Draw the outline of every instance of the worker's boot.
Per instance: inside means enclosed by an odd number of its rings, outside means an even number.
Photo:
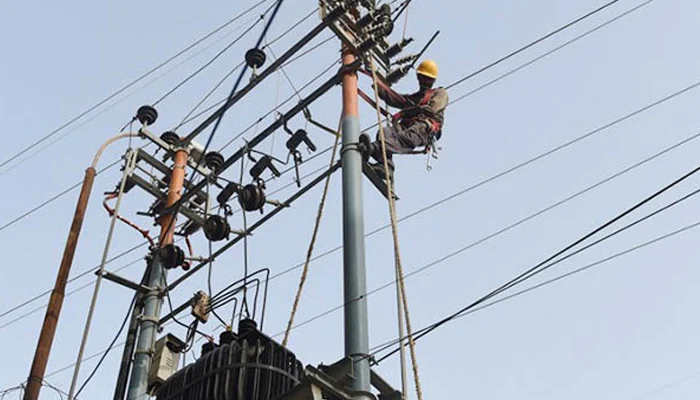
[[[363,160],[365,163],[368,162],[369,158],[372,154],[374,150],[373,144],[369,136],[365,133],[360,135],[359,141],[360,145],[360,150],[362,154]]]
[[[370,164],[370,166],[382,179],[386,181],[387,180],[386,171],[383,162],[377,162],[379,163]],[[391,181],[393,182],[394,180],[394,166],[393,162],[389,161],[388,164],[389,176]]]

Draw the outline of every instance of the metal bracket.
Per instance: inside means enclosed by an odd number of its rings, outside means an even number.
[[[169,153],[173,153],[179,146],[173,146],[167,143],[146,129],[142,127],[139,131],[139,134],[152,142]],[[187,163],[190,168],[198,170],[196,171],[208,179],[213,175],[213,171],[208,168],[202,164],[197,163],[189,157],[188,158]]]
[[[102,274],[103,278],[138,292],[145,293],[156,290],[156,289],[146,286],[138,284],[132,281],[112,273],[108,271],[104,271]],[[99,275],[99,271],[95,271],[95,275]]]

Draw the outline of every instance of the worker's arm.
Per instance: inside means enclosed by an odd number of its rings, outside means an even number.
[[[402,109],[408,106],[410,103],[406,97],[406,96],[399,94],[396,92],[383,82],[377,79],[378,93],[379,97],[386,102],[389,106]]]

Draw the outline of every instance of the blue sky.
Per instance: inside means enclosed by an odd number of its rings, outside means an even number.
[[[698,258],[696,228],[446,325],[418,343],[418,363],[425,398],[456,396],[515,400],[550,399],[682,400],[696,398],[700,385],[697,306]],[[403,217],[700,81],[700,59],[694,50],[700,4],[687,0],[656,0],[606,27],[449,106],[440,157],[428,173],[422,155],[397,159],[398,214]],[[0,121],[4,139],[0,160],[5,160],[255,2],[126,2],[18,2],[6,5],[0,15],[0,43],[5,56],[0,68]],[[400,224],[402,256],[407,272],[417,270],[698,133],[700,89],[691,90],[535,162],[456,197]],[[407,279],[413,326],[422,327],[466,305],[697,166],[700,143],[695,139],[547,212]],[[59,140],[25,160],[0,168],[0,179],[5,188],[0,226],[79,181],[101,143],[118,132],[140,105],[153,102],[251,26],[261,8],[52,138]],[[442,33],[426,55],[440,64],[440,83],[446,85],[603,4],[598,1],[415,1],[409,10],[408,34],[423,43],[438,28]],[[0,280],[0,313],[52,287],[78,194],[74,191],[0,232],[5,265]],[[250,269],[270,268],[273,274],[303,262],[321,193],[320,186],[256,233],[250,241]],[[692,199],[547,271],[532,284],[566,273],[697,221],[697,199]],[[49,300],[45,297],[0,319],[3,359],[0,365],[0,390],[26,380],[44,309],[6,325]],[[161,116],[153,130],[161,132],[175,125],[243,56],[262,28],[261,23],[216,62],[157,106]],[[644,2],[623,0],[602,13],[450,90],[450,98],[457,98]],[[290,346],[305,364],[331,363],[342,356],[342,313],[337,311],[293,331]],[[342,303],[342,253],[336,252],[313,263],[297,319],[300,323]],[[282,75],[275,74],[227,114],[213,144],[218,148],[293,93]],[[115,167],[98,176],[74,264],[74,276],[98,264],[110,221],[100,204],[102,193],[112,189],[121,175]],[[67,296],[47,370],[48,374],[74,363],[93,286]],[[86,354],[102,351],[111,340],[128,308],[131,292],[108,282],[102,286]],[[271,336],[284,330],[299,275],[299,269],[271,281],[265,330]],[[393,280],[393,256],[390,231],[386,229],[367,240],[368,285],[371,290]],[[371,344],[379,344],[396,337],[395,296],[391,287],[369,296]],[[319,254],[341,244],[340,179],[334,177],[316,249]],[[338,42],[332,41],[285,69],[298,88],[338,58]],[[109,395],[113,390],[121,347],[112,352],[80,398]],[[242,276],[242,246],[237,246],[214,263],[212,282],[215,290]],[[274,38],[314,9],[316,3],[286,0],[269,34]],[[387,202],[365,184],[365,224],[368,232],[389,222]],[[312,106],[314,117],[333,127],[340,113],[340,91],[337,87]],[[629,222],[696,189],[700,180],[694,176],[621,223]],[[149,207],[150,198],[134,190],[126,196],[122,212],[148,228],[152,221],[134,214]],[[110,254],[114,256],[141,242],[139,234],[119,225]],[[182,304],[194,291],[206,289],[206,273],[200,273],[172,294],[174,304]],[[318,22],[312,17],[271,47],[278,55]],[[395,357],[378,366],[380,372],[399,387],[399,361]],[[47,376],[49,383],[68,391],[72,368]],[[125,141],[109,148],[100,166],[116,161],[128,145]],[[260,147],[283,157],[283,140],[280,133]],[[112,271],[145,255],[142,248],[107,266]],[[330,134],[308,127],[320,149],[333,143]],[[144,263],[137,262],[118,273],[138,281]],[[362,126],[376,122],[373,109],[361,105]],[[206,105],[225,96],[233,83],[231,77]],[[68,292],[90,284],[91,274],[68,285]],[[304,168],[309,172],[329,161],[324,154]],[[197,253],[208,252],[203,236],[193,240]],[[269,185],[272,190],[292,182],[290,174]],[[415,82],[407,77],[396,88],[413,91]],[[81,383],[94,366],[94,358],[82,366]],[[244,136],[250,137],[272,121],[268,118]],[[42,398],[59,398],[45,387]],[[237,180],[238,164],[226,176]],[[182,336],[185,331],[171,326],[166,330]],[[289,125],[303,127],[300,116]],[[399,39],[404,20],[393,35]]]

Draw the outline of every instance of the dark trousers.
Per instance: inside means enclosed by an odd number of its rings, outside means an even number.
[[[387,159],[389,166],[393,169],[394,166],[392,158],[393,154],[403,154],[412,152],[417,147],[425,146],[430,143],[431,127],[427,122],[419,121],[415,123],[405,127],[399,125],[395,126],[392,123],[384,127],[384,131]],[[377,132],[376,141],[372,143],[371,156],[376,160],[381,163],[383,162],[381,144],[379,134]]]

